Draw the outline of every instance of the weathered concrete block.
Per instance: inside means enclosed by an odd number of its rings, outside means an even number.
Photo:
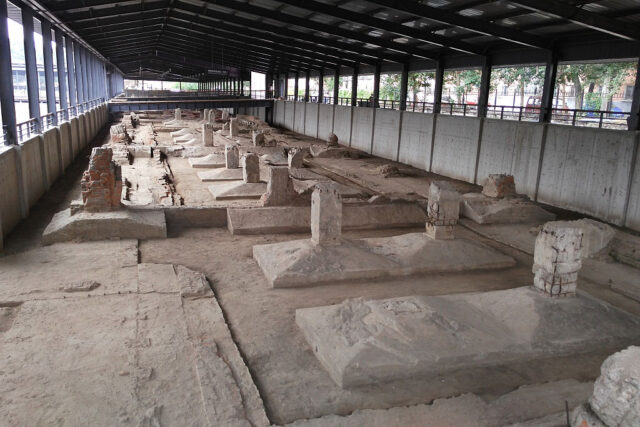
[[[213,128],[211,124],[207,123],[203,123],[202,127],[203,143],[204,146],[212,146],[214,145],[213,132]]]
[[[237,118],[231,118],[229,122],[229,135],[231,138],[235,138],[239,136],[240,132],[239,126]]]
[[[311,204],[311,221],[312,243],[319,245],[330,245],[339,244],[341,240],[342,218],[342,201],[336,185],[330,182],[321,182],[316,185],[312,195]]]
[[[288,204],[298,196],[294,189],[292,180],[289,175],[289,170],[287,166],[269,166],[269,175],[267,191],[261,198],[261,202],[263,206],[280,206]]]
[[[234,169],[239,167],[239,153],[238,146],[234,144],[225,144],[225,164],[227,169]]]
[[[430,184],[429,192],[426,231],[428,236],[434,239],[454,239],[453,227],[457,224],[459,218],[460,204],[460,196],[451,183],[444,181],[435,181]]]
[[[265,144],[265,136],[263,132],[261,131],[254,131],[256,130],[252,131],[252,142],[254,146],[261,146]]]
[[[601,368],[601,374],[595,382],[593,394],[589,401],[590,407],[607,426],[631,427],[640,425],[640,347],[632,346],[626,349],[614,354],[606,359]]]
[[[259,158],[257,154],[253,153],[247,153],[242,157],[243,181],[246,183],[256,183],[260,182],[260,173]]]
[[[288,152],[288,164],[289,168],[300,168],[304,167],[304,162],[303,164],[304,159],[309,153],[309,149],[307,148],[293,147]]]
[[[570,222],[560,221],[546,223],[538,235],[535,243],[533,271],[534,275],[534,287],[549,296],[566,296],[575,295],[578,272],[582,266],[581,261],[583,232],[581,228]]]
[[[180,108],[176,108],[174,111],[174,114],[175,120],[181,120],[182,118],[182,113]]]
[[[556,215],[545,210],[539,206],[525,198],[518,197],[498,199],[478,193],[467,193],[462,196],[461,211],[462,215],[473,220],[479,224],[504,224],[527,223],[542,223],[555,220]]]
[[[327,145],[330,147],[337,147],[339,146],[338,137],[332,132],[330,132],[327,138]]]
[[[499,174],[490,174],[484,182],[482,193],[483,194],[489,197],[500,198],[516,195],[516,191],[514,179],[513,175]]]
[[[111,141],[114,143],[127,143],[131,142],[131,139],[127,132],[126,127],[122,124],[119,124],[111,126],[110,131]]]

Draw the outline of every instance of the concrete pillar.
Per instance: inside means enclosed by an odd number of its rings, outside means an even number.
[[[640,130],[640,60],[639,58],[637,65],[636,81],[635,82],[633,94],[632,104],[628,121],[628,130]]]
[[[225,144],[225,165],[227,169],[235,169],[239,167],[239,153],[238,146],[234,144]]]
[[[564,221],[547,222],[538,235],[535,242],[533,271],[534,275],[534,288],[549,296],[555,297],[575,295],[576,289],[578,272],[581,267],[582,244],[583,232],[581,228]]]
[[[318,95],[317,102],[320,103],[324,103],[324,69],[320,69],[319,73],[318,82]]]
[[[181,110],[180,108],[176,108],[174,111],[174,119],[177,120],[181,120],[182,116]]]
[[[330,181],[326,182],[320,182],[316,185],[312,195],[311,204],[311,221],[312,243],[316,245],[331,245],[339,244],[341,239],[342,215],[342,204],[341,197],[336,184],[333,182]]]
[[[407,104],[408,84],[408,64],[402,64],[402,67],[400,83],[400,110],[405,112]]]
[[[69,97],[69,102],[71,106],[77,105],[77,100],[76,75],[74,68],[74,54],[73,43],[69,37],[65,37],[66,46],[65,44],[66,53],[67,69]],[[117,85],[115,89],[117,92]],[[118,82],[113,82],[116,84]]]
[[[438,240],[449,240],[454,238],[454,228],[459,218],[460,200],[460,196],[453,185],[447,181],[432,181],[429,189],[426,233],[430,238]]]
[[[308,69],[305,74],[305,89],[304,98],[305,102],[309,102],[310,90],[310,72]]]
[[[340,70],[341,69],[337,68],[334,71],[334,78],[333,99],[333,104],[337,105],[338,103],[339,105],[339,86],[340,82],[339,80],[340,74]]]
[[[375,65],[374,77],[373,100],[373,107],[375,108],[379,108],[380,86],[380,82],[381,66],[379,63]]]
[[[482,61],[481,82],[479,91],[478,102],[478,117],[485,117],[487,116],[489,97],[490,87],[491,73],[492,69],[491,62],[489,57],[485,56]]]
[[[352,78],[351,99],[351,103],[352,107],[357,105],[357,101],[358,79],[358,68],[357,66],[353,68],[352,74]]]
[[[213,140],[213,128],[211,124],[209,123],[203,123],[202,127],[203,143],[204,147],[209,147],[214,145]]]
[[[286,166],[269,166],[269,176],[268,180],[267,191],[261,198],[261,204],[264,206],[281,206],[285,205],[293,200],[298,196],[293,187],[292,181],[289,175],[289,168]]]
[[[45,79],[47,102],[47,113],[53,113],[53,123],[57,126],[56,102],[53,63],[53,56],[51,38],[51,26],[49,22],[45,20],[41,20],[41,25],[43,41],[43,52],[45,75]]]
[[[26,72],[29,109],[29,118],[38,118],[37,122],[39,126],[40,124],[39,86],[34,39],[34,30],[33,13],[29,7],[23,5],[22,10],[22,19],[24,39],[24,51]]]
[[[539,122],[551,122],[553,103],[553,97],[557,75],[558,58],[555,52],[551,52],[549,59],[546,64],[545,73],[545,77],[541,102],[541,109],[539,118]],[[580,108],[580,106],[576,106],[576,108]]]
[[[260,173],[259,158],[257,154],[253,153],[247,153],[242,157],[243,179],[244,183],[256,183],[260,182]]]
[[[4,145],[13,145],[17,144],[15,102],[14,95],[9,35],[8,30],[8,13],[6,1],[0,1],[0,99],[0,111],[2,115],[2,123],[5,134]]]
[[[444,61],[437,61],[436,64],[435,76],[434,93],[434,98],[433,113],[440,113],[442,104],[442,95],[444,83]]]
[[[229,135],[232,139],[239,136],[239,129],[238,125],[237,118],[231,118],[229,121]]]

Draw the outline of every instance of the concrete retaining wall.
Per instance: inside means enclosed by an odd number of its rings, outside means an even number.
[[[537,198],[539,201],[585,213],[615,224],[622,224],[623,221],[636,138],[636,133],[561,126],[549,126],[547,133]]]
[[[425,170],[429,170],[431,155],[431,149],[433,137],[433,128],[435,115],[409,112],[402,112],[402,125],[400,135],[400,145],[398,161]]]
[[[387,159],[393,160],[397,160],[398,154],[398,148],[400,133],[400,126],[402,114],[400,111],[379,109],[375,111],[375,121],[373,133],[373,146],[372,153],[377,156]]]
[[[6,236],[18,223],[22,219],[28,215],[29,210],[62,174],[72,161],[108,121],[108,111],[105,106],[100,106],[80,116],[62,124],[28,140],[18,146],[0,148],[0,236]],[[0,249],[3,241],[0,237]],[[89,139],[84,135],[89,135]]]
[[[340,144],[354,147],[390,160],[396,160],[415,167],[480,185],[489,174],[506,173],[514,175],[518,192],[541,202],[587,214],[608,222],[640,231],[640,156],[638,152],[640,133],[490,119],[393,111],[378,109],[320,104],[315,127],[319,139],[325,139],[331,130],[338,136]],[[276,117],[280,107],[291,116],[281,126],[293,131],[293,101],[276,101]],[[313,113],[304,120],[305,128],[314,129],[315,106],[305,108]]]
[[[304,134],[311,137],[317,137],[318,127],[318,110],[319,105],[316,103],[306,103]]]
[[[295,102],[294,107],[294,123],[293,130],[298,133],[304,134],[305,128],[305,123],[306,103],[302,102]]]
[[[62,168],[65,169],[67,168],[75,157],[72,146],[71,126],[69,122],[64,122],[59,126],[58,131],[58,139],[60,143],[60,151],[62,163]]]
[[[0,222],[1,230],[0,237],[5,235],[16,226],[22,217],[20,197],[18,189],[20,188],[21,184],[19,153],[18,149],[2,147],[0,153]]]
[[[517,192],[528,195],[531,199],[535,197],[537,178],[543,139],[546,125],[535,123],[529,123],[490,119],[484,121],[482,136],[480,143],[480,151],[476,183],[481,185],[489,174],[502,173],[514,175]]]
[[[352,108],[348,106],[343,106],[335,105],[334,108],[334,116],[333,131],[337,136],[341,145],[351,145],[351,122]]]
[[[353,120],[352,118],[351,141],[351,147],[370,153],[373,134],[374,116],[375,110],[371,108],[356,107],[352,109]]]

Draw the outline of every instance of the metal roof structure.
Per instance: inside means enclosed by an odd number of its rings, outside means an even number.
[[[368,71],[376,65],[391,71],[406,63],[410,69],[433,69],[439,61],[449,68],[478,66],[488,58],[493,65],[544,63],[552,54],[565,61],[632,58],[640,55],[640,1],[635,0],[329,0],[136,0],[117,2],[98,0],[47,0],[39,2],[96,50],[131,78],[170,80],[220,72],[237,75],[241,72],[252,71],[264,73],[302,72],[347,67]]]

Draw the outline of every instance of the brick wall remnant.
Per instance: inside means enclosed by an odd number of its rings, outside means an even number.
[[[113,153],[111,148],[101,147],[95,147],[92,151],[88,169],[83,174],[81,182],[81,192],[85,210],[93,212],[110,211],[119,208],[122,189],[121,167],[112,160]]]

